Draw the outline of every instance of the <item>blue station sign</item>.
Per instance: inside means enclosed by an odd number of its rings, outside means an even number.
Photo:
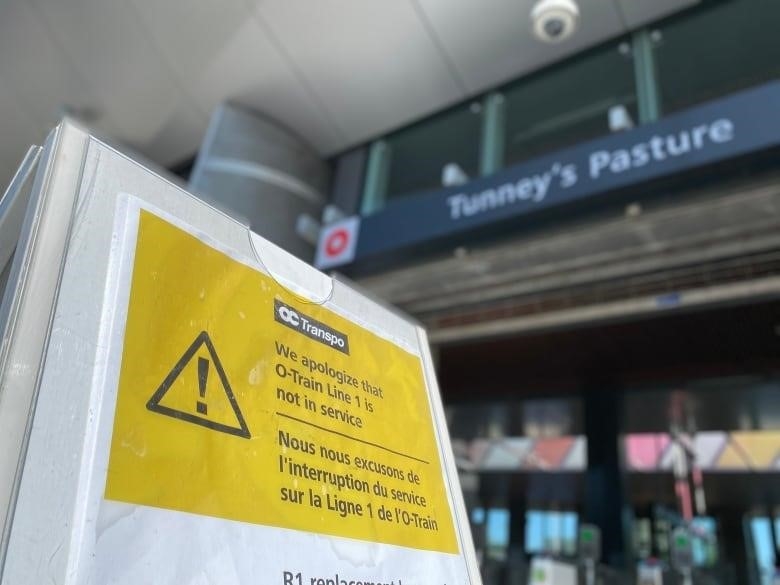
[[[435,240],[460,237],[486,226],[622,188],[780,145],[780,80],[744,91],[668,116],[657,122],[588,142],[521,163],[489,176],[477,179],[460,186],[422,193],[388,203],[381,211],[360,220],[359,234],[350,263],[409,248]],[[317,262],[322,269],[340,264]]]

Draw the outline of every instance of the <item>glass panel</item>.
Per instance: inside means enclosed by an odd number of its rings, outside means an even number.
[[[717,543],[717,524],[715,519],[710,517],[698,517],[693,519],[690,529],[693,537],[692,542],[693,558],[695,566],[706,567],[713,566],[717,561],[718,546]]]
[[[537,554],[544,551],[545,525],[545,513],[540,511],[528,511],[526,515],[525,532],[525,548],[527,553],[532,554]]]
[[[581,401],[568,398],[557,399],[466,403],[447,406],[447,415],[450,431],[453,437],[459,439],[492,438],[519,436],[534,438],[544,438],[563,437],[581,434],[583,430]]]
[[[485,512],[484,508],[480,507],[474,507],[471,513],[471,519],[472,523],[476,525],[483,524],[485,521]]]
[[[570,556],[575,555],[577,550],[578,524],[578,515],[572,512],[560,513],[561,523],[561,540],[563,553]]]
[[[525,551],[529,554],[535,554],[546,553],[572,556],[576,553],[578,529],[578,514],[574,512],[566,512],[530,510],[526,513],[525,538]]]
[[[577,411],[577,404],[570,400],[561,399],[557,400],[530,400],[523,403],[523,435],[534,438],[545,437],[559,437],[571,434],[576,424],[576,419],[582,414]]]
[[[512,85],[504,91],[506,103],[506,126],[505,163],[510,165],[525,159],[596,137],[610,133],[610,112],[612,112],[613,128],[623,129],[638,119],[633,65],[628,42],[604,46]]]
[[[775,539],[776,543],[780,543],[780,517],[776,517],[775,520]]]
[[[671,20],[660,28],[661,35],[656,48],[656,62],[662,99],[662,113],[667,113],[778,77],[780,73],[780,43],[777,38],[780,27],[780,3],[775,0],[724,0],[717,2],[708,2],[707,6]]]
[[[770,531],[770,522],[768,517],[755,517],[751,519],[750,524],[754,549],[754,554],[761,578],[762,585],[771,583],[772,576],[774,572],[775,555],[773,550],[772,537]]]
[[[510,510],[503,508],[492,508],[488,510],[486,520],[486,531],[487,555],[493,559],[502,560],[506,558],[506,552],[509,545],[510,515]]]
[[[386,196],[388,200],[427,190],[441,188],[448,185],[460,184],[478,175],[481,126],[481,104],[474,103],[460,106],[389,136],[386,140],[389,152],[389,169]]]
[[[636,518],[633,527],[634,551],[637,557],[641,559],[646,559],[650,557],[652,553],[652,521],[648,518]]]

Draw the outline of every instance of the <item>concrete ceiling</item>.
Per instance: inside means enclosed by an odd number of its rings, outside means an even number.
[[[573,39],[559,46],[542,45],[531,36],[528,15],[534,0],[209,0],[6,0],[0,4],[0,183],[5,184],[30,143],[40,143],[65,110],[81,114],[103,133],[138,150],[161,165],[172,165],[195,154],[213,109],[225,98],[249,106],[277,119],[307,139],[323,156],[332,154],[587,47],[692,4],[699,0],[581,0],[581,28]]]

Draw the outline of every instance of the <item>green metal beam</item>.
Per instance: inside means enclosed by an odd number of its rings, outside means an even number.
[[[367,164],[361,208],[361,214],[365,216],[374,213],[382,208],[385,204],[390,166],[391,150],[389,145],[383,140],[377,140],[371,144]]]
[[[653,44],[650,32],[645,28],[634,33],[632,43],[637,97],[640,123],[653,122],[661,117],[661,103]]]
[[[504,166],[505,125],[505,100],[503,95],[499,93],[490,93],[483,99],[483,117],[480,150],[480,162],[479,171],[482,176],[493,174]]]

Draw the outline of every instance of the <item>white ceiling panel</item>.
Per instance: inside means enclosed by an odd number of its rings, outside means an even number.
[[[140,152],[158,164],[164,166],[169,167],[187,160],[193,156],[193,145],[199,145],[202,141],[208,125],[208,121],[201,113],[188,102],[182,102],[171,114],[164,125],[151,137],[144,143],[136,146]]]
[[[348,142],[357,142],[465,97],[464,89],[447,65],[446,59],[430,36],[410,0],[375,1],[355,0],[264,0],[258,4],[259,14],[269,25],[315,93],[324,104]]]
[[[636,28],[643,25],[690,6],[697,4],[700,0],[615,0],[618,2],[624,17],[626,25],[630,28]]]
[[[26,2],[10,2],[4,6],[0,15],[0,76],[10,92],[21,97],[20,104],[35,123],[35,140],[40,140],[50,128],[56,124],[62,115],[64,106],[79,107],[96,105],[95,97],[79,77],[75,75],[61,49],[51,35],[44,21],[40,19],[32,5]]]
[[[208,119],[211,113],[211,107],[203,108],[192,91],[202,76],[203,72],[235,35],[238,30],[250,17],[250,9],[244,0],[165,0],[128,0],[135,8],[139,17],[168,68],[182,87],[188,90],[187,98],[199,109],[203,109],[202,115]]]
[[[40,142],[67,105],[76,113],[95,114],[87,119],[102,133],[127,144],[165,166],[196,154],[211,113],[221,101],[234,101],[279,121],[306,139],[323,155],[334,154],[606,39],[690,5],[697,0],[577,0],[582,8],[581,27],[574,39],[557,47],[539,43],[531,35],[529,17],[531,0],[0,0],[0,172],[10,172],[29,143]]]
[[[201,106],[211,111],[224,99],[253,109],[282,123],[305,139],[319,152],[328,153],[342,149],[345,141],[323,106],[291,67],[288,58],[281,54],[263,29],[264,24],[251,17],[236,31],[233,36],[204,66],[198,77],[190,81]]]
[[[4,192],[19,164],[30,145],[42,143],[41,133],[35,121],[29,117],[19,101],[10,91],[11,87],[5,78],[0,75],[0,198]]]
[[[305,137],[321,152],[339,148],[342,140],[322,109],[292,72],[286,59],[271,42],[254,12],[254,4],[245,0],[224,0],[218,3],[211,0],[131,0],[145,26],[191,102],[207,117],[223,101],[228,100],[248,106],[281,121]],[[180,134],[185,130],[176,128],[175,119],[167,124],[169,131]]]
[[[542,43],[532,36],[530,14],[535,0],[481,0],[477,2],[460,2],[456,10],[451,0],[419,0],[433,27],[472,92],[481,91],[555,61],[566,55],[610,37],[618,35],[624,31],[622,19],[616,3],[606,0],[580,2],[581,14],[579,31],[570,39],[556,45]]]
[[[118,139],[126,141],[135,146],[146,144],[165,124],[183,98],[182,92],[171,78],[171,72],[162,59],[131,6],[125,2],[102,0],[30,0],[38,7],[41,18],[45,18],[51,31],[79,74],[91,87],[100,102],[97,108],[100,115],[109,119]]]

